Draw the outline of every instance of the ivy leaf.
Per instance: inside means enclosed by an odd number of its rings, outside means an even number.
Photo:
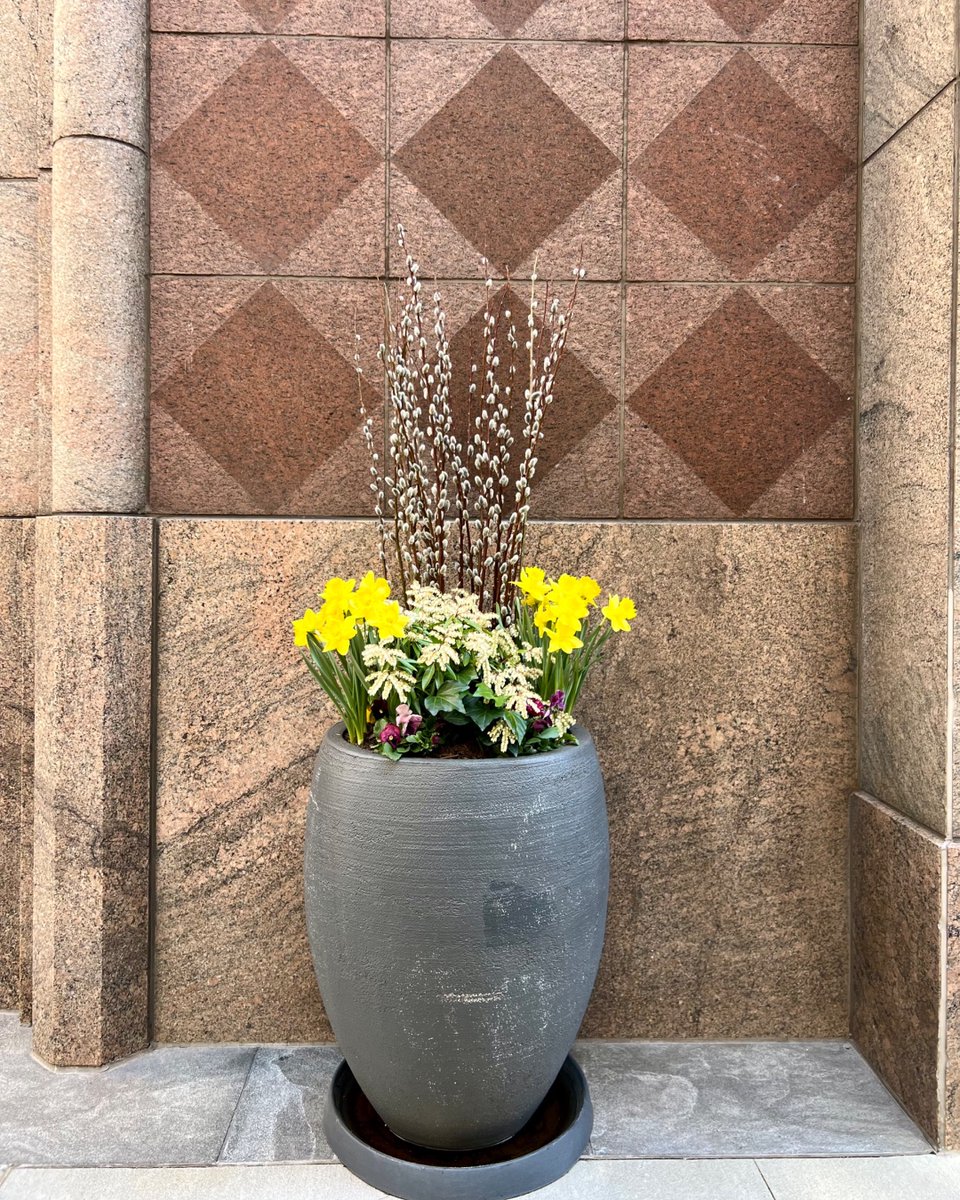
[[[484,731],[501,715],[497,709],[489,707],[475,696],[467,696],[464,702],[467,715],[480,731]]]

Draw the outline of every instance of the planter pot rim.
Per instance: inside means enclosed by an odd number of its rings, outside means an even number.
[[[557,762],[582,752],[584,747],[593,746],[592,736],[585,726],[575,722],[570,731],[578,741],[576,745],[564,745],[552,750],[517,757],[502,755],[480,758],[439,757],[434,755],[417,755],[397,760],[391,760],[373,750],[349,742],[344,736],[346,728],[344,721],[337,721],[325,731],[322,744],[335,747],[337,751],[359,759],[379,761],[390,767],[400,767],[406,762],[420,764],[428,763],[440,770],[454,768],[461,769],[466,765],[473,765],[487,769],[520,768],[534,764],[542,764],[546,761]]]

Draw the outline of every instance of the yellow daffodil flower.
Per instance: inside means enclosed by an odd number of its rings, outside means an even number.
[[[296,646],[304,648],[307,644],[307,633],[317,631],[319,619],[318,615],[313,609],[307,609],[302,617],[293,621],[294,641]]]
[[[637,614],[633,600],[627,597],[621,598],[613,593],[609,598],[607,603],[601,610],[614,631],[630,631],[629,621],[635,618]]]
[[[327,583],[322,594],[322,599],[334,609],[338,609],[342,613],[349,610],[354,586],[356,581],[352,578],[345,580],[338,577],[333,577]]]
[[[546,628],[549,639],[548,652],[555,653],[559,651],[569,653],[583,646],[582,640],[576,636],[579,631],[579,623],[566,621],[557,621],[553,628]]]
[[[534,622],[536,627],[541,634],[544,634],[550,622],[553,620],[556,613],[549,605],[541,604],[538,608],[534,618]]]
[[[391,589],[387,579],[380,577],[375,577],[369,570],[357,586],[356,591],[350,598],[350,612],[358,619],[368,619],[372,612],[376,612],[389,597]]]
[[[592,605],[596,600],[600,593],[601,589],[600,585],[594,578],[587,576],[582,576],[579,580],[581,594],[583,598],[587,603]]]
[[[525,602],[530,605],[539,604],[547,597],[550,589],[550,582],[546,580],[544,571],[537,567],[525,567],[521,572],[516,584],[523,594]]]
[[[357,632],[356,621],[353,616],[332,617],[318,630],[324,651],[345,655],[348,651],[350,642]]]
[[[399,603],[395,601],[386,601],[368,615],[367,619],[377,630],[382,643],[403,635],[409,620],[407,616],[401,612]]]

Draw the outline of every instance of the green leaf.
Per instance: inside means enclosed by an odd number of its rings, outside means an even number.
[[[466,714],[470,719],[481,731],[485,731],[500,715],[500,711],[485,704],[475,696],[466,696],[464,703]]]
[[[456,712],[465,713],[463,698],[466,689],[457,680],[447,679],[437,692],[424,698],[424,705],[433,716],[441,713]]]

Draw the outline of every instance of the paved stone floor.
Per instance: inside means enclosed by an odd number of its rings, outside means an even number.
[[[960,1157],[936,1155],[854,1048],[846,1042],[742,1043],[619,1043],[579,1042],[576,1053],[588,1077],[595,1106],[595,1125],[588,1153],[566,1179],[537,1194],[545,1200],[913,1200],[960,1200]],[[339,1056],[332,1046],[161,1046],[102,1070],[49,1070],[30,1055],[30,1033],[10,1014],[0,1014],[0,1164],[0,1200],[359,1200],[380,1195],[337,1165],[320,1129],[323,1097]]]

